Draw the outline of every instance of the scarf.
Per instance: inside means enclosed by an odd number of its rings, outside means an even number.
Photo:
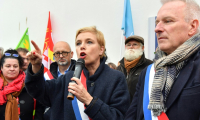
[[[139,61],[141,57],[141,56],[137,58],[129,62],[130,61],[127,61],[124,57],[124,62],[125,68],[127,71],[127,73],[129,73],[131,68],[135,67],[136,65]]]
[[[186,41],[173,52],[171,54],[167,55],[162,51],[158,48],[157,53],[156,51],[155,61],[154,59],[155,65],[154,63],[155,74],[151,91],[150,101],[148,107],[148,109],[152,110],[154,116],[159,116],[162,112],[166,112],[166,109],[164,105],[164,101],[166,101],[168,94],[169,93],[174,82],[174,81],[178,75],[184,64],[184,60],[185,60],[198,50],[200,46],[200,33],[198,33]],[[165,93],[163,94],[162,95],[162,90]]]
[[[143,101],[143,105],[144,119],[147,120],[169,120],[169,119],[165,113],[163,111],[160,116],[153,116],[152,112],[150,112],[152,111],[148,109],[149,99],[150,99],[149,95],[151,94],[151,90],[154,77],[155,74],[154,65],[152,64],[148,66],[146,72],[145,79],[144,88]]]
[[[5,110],[5,120],[18,120],[19,118],[17,110],[18,112],[18,104],[16,98],[21,92],[24,86],[25,74],[23,71],[20,71],[18,77],[10,83],[8,84],[0,70],[0,105],[2,105],[6,103],[7,102]]]

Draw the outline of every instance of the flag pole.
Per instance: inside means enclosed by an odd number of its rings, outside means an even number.
[[[123,32],[122,30],[121,38],[120,51],[119,61],[122,57],[122,47],[124,39],[123,40],[124,37]]]

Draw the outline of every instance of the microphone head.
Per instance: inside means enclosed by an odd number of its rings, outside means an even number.
[[[84,59],[80,58],[76,61],[76,64],[82,64],[80,65],[85,66],[85,62]]]

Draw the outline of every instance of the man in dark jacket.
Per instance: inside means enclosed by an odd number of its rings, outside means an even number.
[[[56,62],[51,63],[50,67],[50,71],[53,77],[56,79],[60,76],[63,75],[69,71],[74,71],[75,69],[75,67],[76,61],[70,58],[74,57],[73,56],[73,50],[72,52],[70,46],[67,42],[63,41],[61,41],[57,42],[54,46],[53,50],[54,54],[53,53]],[[44,116],[45,120],[49,120],[50,118],[49,119],[51,112],[50,108],[47,108],[45,111],[45,112]]]
[[[67,42],[61,41],[57,42],[54,46],[53,50],[54,54],[53,53],[56,62],[53,62],[50,66],[50,71],[53,76],[55,79],[61,75],[63,75],[69,71],[74,71],[76,62],[75,60],[71,59],[73,56],[73,50],[72,52],[70,46]]]
[[[134,96],[133,100],[126,114],[125,120],[157,120],[155,119],[164,120],[200,120],[200,73],[200,24],[200,6],[193,0],[161,0],[163,5],[160,9],[157,14],[155,31],[157,36],[158,45],[159,47],[156,52],[154,62],[154,64],[149,66],[142,71],[136,88],[136,92]]]
[[[124,58],[123,57],[121,61],[119,61],[119,65],[116,69],[122,72],[123,72],[126,77],[127,82],[130,95],[131,101],[136,90],[136,84],[137,84],[140,73],[145,67],[152,63],[152,61],[148,59],[145,58],[144,51],[144,40],[143,38],[139,36],[134,35],[129,37],[125,40],[125,49],[126,47]]]

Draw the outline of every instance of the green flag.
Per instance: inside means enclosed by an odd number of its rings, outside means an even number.
[[[29,38],[28,29],[28,27],[25,32],[17,46],[16,49],[19,48],[25,48],[30,51],[31,51]]]

